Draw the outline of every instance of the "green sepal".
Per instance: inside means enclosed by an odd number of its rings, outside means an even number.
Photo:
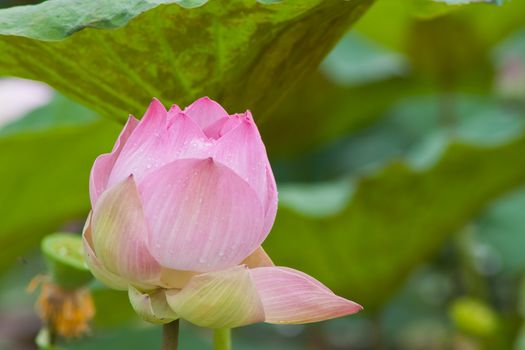
[[[46,260],[49,272],[54,283],[65,289],[76,289],[84,286],[92,280],[92,276],[85,262],[81,236],[69,233],[54,233],[47,236],[42,240],[41,247],[42,252]]]

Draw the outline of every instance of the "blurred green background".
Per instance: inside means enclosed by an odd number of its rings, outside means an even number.
[[[0,349],[31,349],[40,323],[32,308],[37,296],[24,290],[34,275],[47,273],[37,246],[44,235],[59,230],[79,232],[89,209],[87,181],[93,160],[98,154],[109,151],[128,113],[141,116],[152,96],[183,105],[204,94],[219,100],[233,113],[252,108],[268,149],[280,192],[279,212],[273,230],[264,246],[276,263],[307,271],[339,294],[363,304],[365,311],[350,317],[304,326],[255,325],[234,330],[234,349],[458,349],[525,349],[525,287],[522,283],[525,267],[525,1],[516,0],[499,3],[415,0],[338,0],[230,1],[151,1],[160,7],[130,0],[85,2],[49,0],[36,7],[11,7],[32,1],[0,1],[0,93]],[[94,283],[92,287],[98,312],[89,337],[63,343],[65,349],[139,349],[160,347],[160,329],[136,320],[125,296]],[[182,349],[211,349],[210,332],[183,323]],[[44,81],[52,86],[19,79],[12,76]]]

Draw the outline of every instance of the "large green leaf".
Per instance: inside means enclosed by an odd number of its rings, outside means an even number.
[[[110,149],[119,129],[116,124],[98,118],[91,112],[58,98],[52,105],[36,111],[21,121],[5,129],[5,135],[0,137],[0,181],[1,185],[0,198],[0,245],[4,248],[0,258],[0,270],[13,263],[18,257],[37,245],[41,237],[62,225],[68,220],[82,217],[89,210],[88,187],[88,178],[91,165],[97,155]],[[55,118],[53,123],[46,125],[42,121],[54,117],[57,105],[67,121],[62,123]]]
[[[50,0],[38,5],[9,8],[0,11],[0,74],[20,76],[47,82],[65,94],[87,105],[103,115],[122,120],[130,113],[140,115],[153,96],[157,97],[167,104],[176,102],[183,105],[204,94],[223,102],[231,111],[241,111],[247,108],[255,110],[257,117],[267,113],[291,86],[315,68],[349,26],[365,11],[372,0],[289,0],[280,2],[244,0],[220,1],[190,0],[158,0],[154,1],[132,0]]]

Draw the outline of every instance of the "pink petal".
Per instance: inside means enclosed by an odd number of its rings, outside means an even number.
[[[227,118],[222,118],[218,120],[204,129],[204,132],[208,138],[218,139],[229,132],[236,127],[241,123],[242,119],[241,119],[243,115],[238,114],[234,114],[234,115],[226,117]]]
[[[292,323],[297,324],[315,322],[326,320],[356,313],[363,309],[360,305],[336,295],[318,281],[311,277],[299,271],[288,268],[278,267],[263,267],[250,270],[258,293],[263,304],[266,317],[265,323]]]
[[[214,328],[232,328],[263,321],[264,313],[261,303],[248,269],[243,266],[236,266],[226,270],[204,273],[193,277],[181,291],[173,290],[167,290],[166,295],[167,301],[173,311],[181,317],[201,327]]]
[[[166,163],[165,158],[167,155],[162,150],[166,148],[168,140],[167,135],[167,112],[163,105],[155,98],[151,103],[142,119],[129,138],[122,150],[114,166],[107,185],[110,186],[119,183],[132,174],[135,176],[135,180],[137,181],[153,168]]]
[[[265,238],[274,222],[277,205],[277,195],[275,181],[268,160],[265,147],[256,126],[248,112],[238,126],[219,139],[215,147],[213,159],[227,166],[233,170],[241,177],[252,186],[252,188],[256,191],[265,211],[265,228],[261,240]]]
[[[168,120],[169,120],[176,115],[182,112],[182,111],[178,105],[175,104],[171,106],[168,112]]]
[[[261,204],[252,188],[229,168],[208,158],[203,160],[187,159],[177,160],[146,176],[139,188],[150,229],[149,250],[162,266],[180,270],[207,271],[221,269],[238,264],[260,245],[264,216]]]
[[[202,97],[194,102],[184,110],[184,113],[193,119],[203,130],[207,127],[215,122],[220,119],[228,117],[228,113],[223,109],[221,105],[207,97]]]
[[[214,145],[214,141],[208,139],[198,125],[189,117],[183,113],[178,113],[177,115],[173,116],[169,123],[168,135],[169,141],[166,152],[169,156],[169,162],[173,161],[177,159],[186,158],[192,158],[203,159],[209,157]]]
[[[107,154],[103,154],[97,157],[91,170],[90,179],[90,184],[89,188],[92,207],[94,207],[97,199],[106,188],[108,180],[114,165],[129,137],[138,124],[140,122],[132,116],[130,116],[126,124],[120,134],[115,144],[111,153]]]
[[[268,195],[265,208],[265,217],[264,232],[270,232],[275,220],[278,206],[278,195],[276,183],[269,161],[266,168],[266,172],[267,180],[266,182],[267,186],[267,193]]]
[[[118,183],[132,173],[136,182],[140,183],[146,174],[178,158],[204,158],[208,156],[212,144],[208,142],[200,127],[190,118],[181,112],[173,115],[167,121],[165,110],[154,101],[147,114],[137,129],[130,138],[128,144],[122,152],[111,175],[110,184]],[[178,110],[173,106],[169,113]],[[142,128],[142,123],[146,124]],[[202,145],[207,145],[207,148]]]
[[[93,239],[93,246],[97,256],[106,269],[130,281],[142,284],[147,283],[154,283],[160,279],[160,265],[150,256],[146,243],[148,230],[138,192],[132,177],[129,178],[103,193],[93,211],[92,225]]]

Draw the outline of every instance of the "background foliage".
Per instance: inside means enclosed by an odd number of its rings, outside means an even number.
[[[318,349],[525,349],[525,332],[521,332],[524,290],[520,287],[525,264],[522,248],[525,244],[525,2],[515,0],[502,3],[408,0],[402,4],[394,0],[368,0],[198,1],[82,1],[48,0],[37,6],[12,7],[17,1],[6,2],[0,13],[0,74],[44,81],[58,91],[48,103],[0,127],[0,245],[5,248],[0,256],[0,347],[15,349],[30,348],[39,324],[31,310],[34,297],[21,292],[34,274],[46,272],[36,248],[42,236],[57,229],[79,230],[89,208],[87,177],[95,156],[110,149],[123,120],[130,112],[140,117],[152,96],[183,105],[204,94],[213,97],[235,112],[251,108],[261,128],[279,184],[280,198],[278,218],[265,246],[276,263],[295,267],[310,273],[340,294],[364,304],[366,313],[316,325],[279,327],[260,324],[235,331],[236,348]],[[124,295],[93,285],[98,312],[92,336],[65,345],[68,349],[107,348],[140,349],[158,343],[158,331],[135,320]],[[188,349],[209,347],[209,333],[185,324],[183,346]]]

